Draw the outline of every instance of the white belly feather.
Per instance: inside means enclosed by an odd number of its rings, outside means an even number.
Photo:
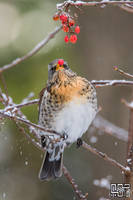
[[[67,142],[73,143],[74,142],[84,134],[82,133],[85,133],[90,125],[96,114],[96,112],[89,101],[77,103],[75,100],[73,100],[64,107],[62,111],[59,112],[57,116],[53,125],[54,129],[55,130],[60,133],[66,133],[68,136]]]

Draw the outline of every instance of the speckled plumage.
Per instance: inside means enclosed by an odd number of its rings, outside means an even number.
[[[56,146],[50,146],[48,140],[46,143],[46,148],[49,154],[50,155],[45,157],[51,162],[58,161],[61,159],[64,148],[66,144],[73,143],[85,133],[95,116],[97,111],[97,101],[95,88],[91,84],[88,80],[79,76],[68,68],[64,69],[66,68],[53,72],[53,76],[49,76],[50,78],[47,83],[46,87],[41,93],[40,97],[39,118],[39,124],[47,129],[55,130],[61,134],[67,134],[67,139],[62,143],[57,143]],[[46,179],[55,178],[61,175],[61,169],[59,174],[54,173],[59,170],[53,171],[55,172],[47,173],[40,173],[40,179]],[[52,65],[56,65],[58,60],[54,60]],[[46,171],[43,164],[41,171]],[[54,162],[51,166],[51,172],[53,169]],[[43,131],[39,133],[43,136]]]

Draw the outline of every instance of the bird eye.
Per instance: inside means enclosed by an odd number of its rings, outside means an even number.
[[[64,68],[67,69],[68,69],[68,65],[67,64],[63,64]]]
[[[54,65],[51,69],[53,71],[55,71],[55,67],[56,68]]]

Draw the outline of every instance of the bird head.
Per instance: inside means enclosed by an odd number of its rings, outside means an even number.
[[[67,62],[62,59],[57,59],[53,61],[48,65],[48,79],[51,80],[54,74],[57,73],[58,73],[63,70],[69,70],[69,66],[68,66]]]

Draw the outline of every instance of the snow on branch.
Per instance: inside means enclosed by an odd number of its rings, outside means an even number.
[[[126,86],[133,85],[133,81],[123,80],[93,80],[90,82],[96,86],[96,87],[111,86]]]
[[[125,6],[131,9],[133,9],[133,2],[131,1],[122,1],[124,0],[120,1],[113,1],[109,0],[95,1],[87,1],[89,2],[81,1],[73,1],[69,0],[67,1],[62,2],[64,3],[57,4],[57,8],[58,10],[62,10],[66,11],[66,8],[67,10],[70,6],[77,7],[81,7],[85,6],[90,7],[98,6],[103,8],[104,7],[107,5],[118,6],[122,6],[122,9],[124,5]]]

